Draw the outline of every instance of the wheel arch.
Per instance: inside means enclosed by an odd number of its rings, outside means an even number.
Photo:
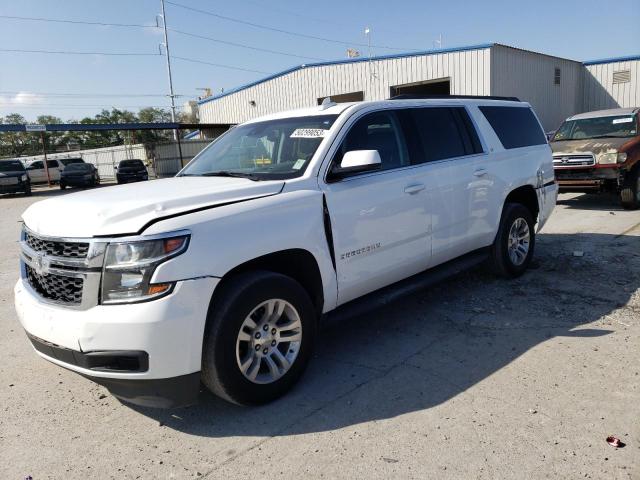
[[[244,262],[234,267],[224,274],[213,295],[212,304],[215,304],[216,293],[222,291],[225,284],[229,279],[238,274],[253,271],[268,271],[285,275],[297,281],[307,292],[318,314],[322,314],[325,298],[322,278],[319,265],[313,254],[307,250],[299,248],[293,248],[270,253]]]
[[[535,189],[532,185],[526,184],[513,189],[506,197],[502,208],[504,212],[504,206],[508,203],[518,203],[523,205],[531,212],[534,222],[538,220],[540,207]]]

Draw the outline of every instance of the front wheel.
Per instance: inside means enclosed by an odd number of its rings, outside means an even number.
[[[65,190],[66,188],[66,184],[65,184],[61,182],[59,185],[59,186],[61,190]]]
[[[202,381],[213,393],[231,402],[242,405],[254,405],[267,403],[285,394],[298,381],[309,361],[315,340],[317,324],[317,314],[308,294],[297,281],[281,274],[260,271],[241,274],[227,280],[213,300],[208,316],[203,348]]]
[[[623,208],[630,210],[634,210],[640,208],[640,168],[637,168],[629,174],[627,180],[620,193],[620,197]]]
[[[493,271],[498,275],[512,278],[522,275],[527,268],[534,253],[535,239],[535,222],[529,209],[518,203],[507,203],[504,208],[499,227],[494,243],[491,248],[490,263]]]

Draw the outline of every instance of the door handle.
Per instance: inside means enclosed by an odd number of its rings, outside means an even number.
[[[425,185],[423,184],[413,184],[409,185],[404,188],[404,192],[408,194],[414,194],[419,192],[425,189]]]
[[[483,176],[487,174],[487,170],[484,168],[478,168],[480,169],[476,169],[473,174],[478,177]]]

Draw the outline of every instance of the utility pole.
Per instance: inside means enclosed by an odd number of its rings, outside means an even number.
[[[165,0],[160,0],[161,4],[161,14],[163,27],[164,37],[164,43],[168,76],[171,105],[171,116],[172,122],[176,123],[175,106],[175,97],[173,87],[171,67],[170,58],[170,52],[168,39],[167,26],[166,16],[165,9]],[[178,136],[177,129],[173,131],[174,138],[177,142]]]
[[[373,99],[371,89],[372,70],[371,67],[371,49],[370,32],[370,28],[366,27],[364,31],[366,38],[367,36],[368,52],[368,79],[367,86],[369,91],[368,93],[370,101]]]
[[[48,187],[51,187],[51,179],[48,167],[48,162],[46,148],[46,143],[44,130],[40,132],[44,159],[43,161],[47,178],[47,183]]]

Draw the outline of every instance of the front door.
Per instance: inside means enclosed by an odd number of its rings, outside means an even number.
[[[380,170],[327,182],[324,187],[331,222],[335,253],[338,282],[338,303],[341,304],[423,270],[427,267],[430,255],[430,217],[428,213],[427,190],[420,168],[412,167],[397,116],[392,110],[366,114],[354,123],[343,140],[332,163],[339,164],[344,153],[353,150],[376,150],[380,153],[382,165]]]

